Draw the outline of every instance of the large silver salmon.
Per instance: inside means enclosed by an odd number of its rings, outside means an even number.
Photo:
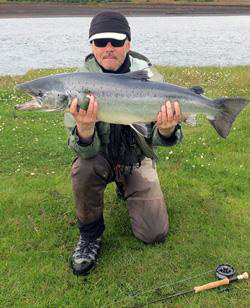
[[[244,107],[248,104],[248,100],[241,98],[224,98],[212,100],[204,96],[196,89],[190,89],[166,83],[150,81],[147,72],[143,70],[124,74],[109,74],[89,72],[60,74],[41,78],[17,85],[16,89],[26,92],[32,96],[33,100],[25,104],[16,105],[16,109],[21,110],[62,111],[68,108],[68,104],[74,97],[78,97],[79,101],[82,102],[88,93],[94,94],[98,102],[98,111],[97,120],[103,122],[136,126],[136,124],[154,122],[160,109],[165,100],[178,101],[181,107],[181,112],[185,118],[192,118],[197,114],[201,113],[206,115],[208,119],[220,136],[226,138],[236,117]],[[86,109],[88,104],[84,105],[80,106]]]

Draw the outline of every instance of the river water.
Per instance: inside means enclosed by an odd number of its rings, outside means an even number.
[[[155,64],[160,64],[180,66],[211,66],[250,65],[250,16],[190,16],[166,17],[128,17],[132,30],[132,49],[144,54]],[[83,17],[79,18],[34,18],[0,19],[0,75],[11,74],[21,74],[32,68],[72,67],[81,65],[89,51],[88,32],[91,17]]]

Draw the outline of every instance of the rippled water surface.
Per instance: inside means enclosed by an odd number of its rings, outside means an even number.
[[[144,54],[155,64],[164,64],[182,66],[199,66],[210,65],[221,66],[250,64],[250,16],[197,16],[193,17],[128,17],[132,30],[132,49]],[[18,74],[23,73],[32,68],[80,66],[89,52],[88,31],[91,18],[87,17],[81,18],[34,18],[0,19],[0,74]]]

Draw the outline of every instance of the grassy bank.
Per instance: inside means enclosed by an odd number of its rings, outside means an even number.
[[[107,187],[105,198],[105,212],[106,228],[102,250],[97,268],[87,279],[78,278],[72,274],[68,266],[68,259],[73,249],[78,236],[70,184],[70,165],[74,156],[67,147],[66,134],[63,125],[63,114],[47,113],[18,112],[14,110],[15,104],[23,102],[27,97],[14,91],[14,85],[18,82],[33,79],[39,76],[60,72],[53,70],[33,70],[22,76],[12,76],[0,77],[0,196],[0,254],[1,259],[0,274],[0,299],[1,307],[99,307],[111,304],[110,307],[124,307],[156,298],[167,293],[188,289],[214,280],[214,270],[217,265],[225,262],[233,264],[239,273],[250,270],[250,243],[249,238],[250,212],[249,208],[250,192],[250,127],[250,109],[249,105],[238,117],[228,138],[224,140],[219,137],[204,117],[199,117],[196,127],[184,127],[184,139],[182,144],[171,148],[159,148],[158,170],[163,191],[168,203],[170,219],[170,232],[166,242],[155,246],[147,246],[135,239],[132,234],[125,204],[117,200],[112,183]],[[198,84],[204,87],[206,96],[217,98],[224,96],[241,96],[250,98],[250,67],[214,68],[184,68],[160,67],[161,71],[169,82],[187,86]],[[219,293],[215,290],[193,295],[176,298],[168,302],[169,307],[247,307],[250,301],[249,282],[234,283],[234,287],[230,292]],[[144,292],[158,286],[165,286],[154,292]],[[143,292],[138,296],[132,296],[137,292]],[[163,303],[154,307],[166,307]]]

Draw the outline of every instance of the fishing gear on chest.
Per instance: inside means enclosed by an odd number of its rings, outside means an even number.
[[[141,157],[138,145],[135,137],[135,133],[130,126],[126,125],[122,125],[110,124],[110,141],[108,146],[109,158],[111,162],[115,167],[118,176],[124,174],[126,167],[130,167],[129,172],[131,174],[134,167],[141,167]]]
[[[109,159],[114,166],[114,169],[118,177],[125,173],[126,167],[130,167],[129,172],[131,174],[134,167],[141,167],[141,157],[138,145],[135,137],[135,133],[130,126],[126,125],[110,124],[110,140],[108,148]],[[128,53],[126,57],[120,68],[116,71],[110,71],[106,69],[99,65],[104,73],[122,74],[130,72],[131,64]]]

